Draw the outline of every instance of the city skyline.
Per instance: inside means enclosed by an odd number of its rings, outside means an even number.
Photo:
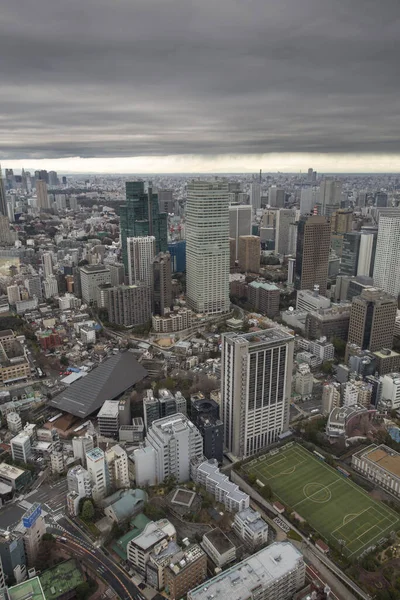
[[[373,2],[340,2],[334,6],[326,0],[306,0],[302,3],[253,0],[251,9],[223,0],[216,6],[209,0],[192,6],[181,0],[143,2],[119,1],[117,10],[103,0],[73,1],[60,6],[45,0],[40,0],[33,6],[6,0],[0,25],[0,47],[7,60],[1,65],[0,116],[2,120],[2,146],[0,157],[4,167],[30,166],[43,158],[58,171],[129,172],[193,172],[292,171],[306,170],[310,164],[320,172],[392,172],[400,169],[400,148],[395,126],[399,115],[396,59],[399,42],[396,24],[396,4],[386,1],[384,10]]]

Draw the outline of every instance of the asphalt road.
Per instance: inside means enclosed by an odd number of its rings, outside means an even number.
[[[101,549],[96,548],[90,543],[83,539],[75,537],[75,533],[74,529],[71,525],[67,526],[64,519],[62,525],[64,532],[52,527],[47,530],[58,536],[57,540],[59,544],[70,550],[73,555],[77,556],[95,570],[119,596],[123,600],[145,600],[144,596],[123,570],[105,555]],[[59,537],[65,537],[66,541],[62,542]],[[70,533],[67,528],[74,531],[74,533]]]
[[[35,491],[25,495],[25,501],[32,503],[38,502],[42,505],[45,511],[50,512],[56,512],[65,508],[67,491],[68,491],[66,478],[65,478],[54,484],[43,484]]]

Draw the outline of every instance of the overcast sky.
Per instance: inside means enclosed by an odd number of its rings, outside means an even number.
[[[64,169],[121,172],[193,171],[304,170],[311,166],[321,171],[400,171],[400,19],[399,0],[183,0],[2,0],[0,7],[0,153],[1,165]]]

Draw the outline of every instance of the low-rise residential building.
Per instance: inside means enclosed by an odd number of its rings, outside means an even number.
[[[203,535],[202,546],[214,564],[218,567],[222,567],[236,559],[236,547],[229,538],[225,535],[221,529],[216,528],[208,532]]]
[[[171,311],[166,310],[164,316],[154,315],[152,318],[152,328],[157,333],[173,333],[188,329],[191,327],[194,321],[194,314],[188,308],[176,308]]]
[[[322,396],[322,411],[324,415],[328,415],[332,410],[332,409],[340,406],[341,400],[341,388],[339,382],[332,382],[330,383],[325,383],[323,387]]]
[[[250,508],[236,513],[233,522],[232,528],[243,541],[246,547],[252,551],[252,552],[264,545],[268,542],[269,529],[267,524],[258,512]]]
[[[25,463],[27,463],[32,456],[32,450],[31,437],[27,433],[21,432],[18,435],[11,439],[11,446],[12,456],[13,460]]]
[[[179,599],[184,597],[190,590],[199,585],[207,579],[207,557],[205,553],[198,544],[192,544],[172,557],[170,562],[165,569],[165,590],[171,599]]]
[[[130,484],[129,475],[128,456],[125,450],[120,445],[116,445],[105,452],[105,457],[108,469],[109,477],[109,484],[111,488],[119,489],[124,488],[128,488]]]
[[[21,469],[3,462],[0,465],[0,481],[10,486],[14,490],[19,491],[29,483],[31,479],[31,473],[27,470]]]
[[[295,377],[295,391],[303,398],[311,396],[313,388],[313,376],[310,370],[309,365],[305,364],[298,365]]]
[[[400,497],[400,453],[384,445],[378,445],[373,444],[352,455],[352,467],[377,485],[383,488],[398,497]]]
[[[117,439],[119,434],[119,429],[121,425],[129,425],[131,421],[131,415],[129,399],[123,399],[119,400],[109,400],[105,401],[97,416],[100,435],[105,437]]]
[[[91,485],[88,471],[81,466],[79,465],[73,467],[68,471],[67,478],[68,489],[67,500],[67,505],[68,511],[71,515],[76,516],[78,515],[79,505],[81,499],[91,497]]]
[[[18,433],[22,430],[22,421],[20,415],[16,412],[11,412],[7,414],[7,426],[10,432],[17,434]]]
[[[395,372],[393,373],[387,374],[380,378],[381,389],[380,394],[380,402],[386,409],[391,410],[396,410],[400,408],[400,373]]]
[[[201,585],[189,591],[187,596],[188,600],[208,600],[212,598],[217,598],[233,600],[241,600],[245,598],[256,598],[260,600],[290,600],[296,591],[302,588],[305,582],[305,565],[303,555],[290,542],[276,542],[207,581],[207,585]]]
[[[176,541],[176,531],[173,525],[166,519],[160,519],[162,520],[148,523],[142,533],[133,539],[129,541],[127,548],[127,553],[128,561],[137,569],[144,574],[146,570],[146,565],[149,559],[150,554],[158,543],[164,540],[171,540]]]
[[[231,482],[227,476],[220,473],[217,461],[215,460],[204,461],[200,459],[192,460],[191,469],[191,477],[193,480],[206,488],[207,492],[213,495],[217,501],[224,505],[227,511],[232,512],[236,512],[241,511],[249,507],[250,499],[248,495],[241,491],[237,485]]]

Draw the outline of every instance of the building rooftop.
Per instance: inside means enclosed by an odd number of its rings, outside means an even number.
[[[119,397],[127,390],[146,377],[148,372],[136,359],[130,351],[126,351],[113,356],[102,363],[85,377],[74,383],[48,402],[51,406],[80,418],[85,418],[95,412],[103,405],[105,401]]]
[[[98,447],[96,447],[86,452],[86,457],[92,459],[90,460],[94,460],[103,459],[105,455],[103,451],[103,450]]]
[[[359,455],[375,464],[396,477],[400,477],[400,454],[385,445],[378,446],[371,446],[364,451],[359,453]]]
[[[106,400],[102,406],[98,414],[98,417],[103,417],[114,418],[118,417],[119,411],[119,403],[118,401]]]
[[[61,596],[73,590],[79,585],[85,581],[83,575],[78,566],[78,562],[74,559],[70,559],[44,571],[40,576],[40,582],[43,590],[44,596],[46,600],[55,600]]]
[[[8,329],[0,331],[0,339],[6,337],[14,337],[14,333],[12,329]]]
[[[129,542],[138,536],[143,532],[145,528],[151,521],[143,514],[138,514],[131,522],[132,530],[127,533],[123,536],[113,545],[113,549],[119,556],[125,560],[127,559],[127,547]]]
[[[206,538],[213,546],[220,555],[224,554],[235,548],[234,544],[230,540],[223,532],[220,528],[216,528],[211,531],[204,534],[204,538]]]
[[[267,291],[279,291],[279,289],[276,285],[264,282],[263,282],[254,281],[249,284],[250,287],[263,289]]]
[[[8,590],[8,595],[10,600],[47,600],[44,594],[41,583],[39,577],[33,577],[33,578],[11,587]]]
[[[251,597],[251,591],[259,588],[264,589],[274,581],[279,579],[295,568],[303,559],[302,555],[290,542],[276,542],[250,557],[190,591],[187,597],[191,600],[208,600],[212,598],[217,598],[233,600],[243,600]]]
[[[134,540],[135,545],[136,545],[145,551],[152,548],[156,543],[167,537],[172,537],[176,534],[174,526],[166,519],[162,519],[158,521],[148,523],[141,535],[137,536]]]
[[[176,575],[200,558],[206,554],[198,544],[193,544],[183,550],[182,550],[175,554],[167,568],[168,568]]]
[[[1,463],[0,466],[0,478],[4,477],[8,479],[16,479],[25,473],[25,470],[17,468],[17,467],[10,465],[6,463]]]
[[[86,273],[91,274],[89,273],[107,272],[110,270],[109,269],[103,265],[87,265],[80,267],[80,270]]]
[[[225,338],[240,344],[246,343],[250,346],[255,346],[267,344],[273,344],[292,340],[295,338],[284,330],[278,327],[272,327],[272,328],[255,332],[245,333],[228,333],[224,335]]]
[[[248,508],[241,511],[235,515],[235,519],[236,518],[246,523],[247,527],[255,533],[268,527],[267,523],[264,521],[259,513],[250,508]]]

